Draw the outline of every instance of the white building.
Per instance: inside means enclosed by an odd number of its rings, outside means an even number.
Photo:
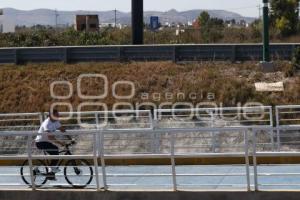
[[[100,23],[99,27],[102,28],[112,27],[111,28],[115,27],[119,29],[121,29],[127,26],[125,25],[121,25],[123,24],[117,23],[115,26],[115,23]]]
[[[3,13],[3,11],[0,11],[0,33],[6,33],[15,32],[16,26],[15,21],[8,16]]]

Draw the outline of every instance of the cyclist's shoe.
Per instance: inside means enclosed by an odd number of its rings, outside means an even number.
[[[56,181],[57,180],[55,174],[56,173],[51,172],[50,171],[47,175],[47,180]]]
[[[33,170],[33,175],[35,176],[39,174],[40,174],[40,172],[38,168],[39,167],[35,167]]]
[[[55,174],[61,171],[59,168],[60,167],[51,167],[49,170],[49,172],[51,172]]]

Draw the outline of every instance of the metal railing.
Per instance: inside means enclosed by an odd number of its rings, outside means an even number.
[[[247,177],[247,183],[242,185],[246,187],[250,187],[249,180],[249,160],[248,149],[246,148],[248,139],[247,140],[246,128],[227,128],[226,131],[235,131],[239,132],[242,138],[242,149],[238,152],[232,152],[232,151],[220,153],[200,152],[195,151],[194,153],[189,152],[185,153],[179,150],[180,147],[176,144],[178,140],[176,140],[178,134],[184,133],[184,130],[180,129],[174,129],[170,132],[169,130],[146,130],[142,133],[137,130],[128,131],[123,130],[119,130],[114,133],[123,134],[152,134],[154,133],[163,135],[166,134],[165,140],[169,143],[162,152],[154,153],[144,151],[143,147],[137,148],[133,153],[130,149],[127,153],[125,150],[119,147],[117,151],[111,151],[111,145],[105,144],[108,140],[106,135],[112,133],[107,130],[72,131],[62,135],[79,136],[84,135],[84,139],[90,143],[90,145],[81,145],[81,147],[92,147],[92,149],[85,149],[86,151],[82,153],[83,149],[79,148],[75,150],[73,155],[65,156],[66,155],[54,156],[45,155],[36,151],[36,147],[33,146],[33,139],[37,134],[34,132],[13,132],[1,133],[0,137],[22,137],[25,144],[27,142],[25,154],[21,155],[18,153],[11,155],[1,155],[0,160],[28,160],[30,172],[31,172],[30,177],[33,177],[33,166],[34,161],[48,159],[46,160],[59,159],[67,160],[70,159],[83,159],[92,160],[93,168],[95,172],[95,185],[91,185],[91,186],[100,190],[101,188],[108,189],[112,186],[114,187],[119,186],[130,186],[131,182],[121,184],[114,182],[110,183],[107,179],[110,177],[122,177],[126,176],[143,177],[143,176],[150,177],[164,177],[168,176],[172,177],[172,183],[169,185],[175,190],[182,185],[177,183],[177,176],[191,176],[199,177],[208,176],[213,176],[214,174],[208,174],[188,173],[190,174],[180,173],[177,175],[176,168],[176,159],[185,158],[225,157],[238,158],[244,158],[246,161],[244,170],[248,172],[239,176]],[[145,174],[141,173],[133,174],[128,174],[123,172],[123,174],[107,174],[106,169],[106,160],[114,160],[147,159],[153,159],[157,158],[170,160],[171,166],[171,173],[161,175],[157,174]],[[221,129],[210,129],[188,129],[189,132],[200,132],[221,131]],[[224,173],[223,176],[231,176],[231,174]],[[217,184],[220,187],[227,185]],[[161,185],[155,184],[156,188]],[[220,176],[223,174],[216,174],[216,176]],[[232,174],[233,177],[238,175],[236,174]],[[35,189],[34,183],[32,188]],[[127,144],[125,148],[129,148]],[[197,187],[196,183],[193,187]],[[97,162],[99,158],[100,163]],[[100,167],[98,170],[98,164]],[[205,185],[201,185],[203,188]]]
[[[62,117],[69,116],[68,120],[63,118],[62,123],[69,128],[67,132],[61,135],[68,135],[76,139],[78,143],[73,150],[73,155],[63,155],[55,156],[45,155],[36,149],[33,138],[37,136],[36,123],[29,123],[31,118],[33,122],[47,117],[45,113],[25,114],[4,114],[0,115],[4,127],[0,132],[0,162],[12,160],[28,160],[32,189],[36,189],[33,179],[33,170],[34,162],[39,159],[61,159],[65,160],[80,159],[86,159],[90,161],[94,171],[94,179],[90,187],[98,190],[119,188],[124,189],[140,187],[160,188],[168,188],[173,190],[198,189],[232,189],[240,188],[248,190],[261,190],[268,186],[274,188],[283,186],[288,187],[300,187],[300,183],[280,183],[283,176],[300,176],[298,172],[259,172],[265,167],[259,163],[258,159],[268,157],[300,157],[299,147],[291,142],[295,142],[295,138],[290,142],[282,139],[288,130],[295,135],[300,131],[300,125],[291,120],[292,124],[281,123],[298,115],[298,106],[279,106],[275,108],[277,121],[273,122],[273,111],[270,106],[264,107],[228,108],[173,109],[162,109],[151,111],[132,111],[86,112],[62,113]],[[204,158],[221,158],[225,160],[230,160],[235,158],[243,160],[243,165],[234,167],[230,170],[211,171],[206,168],[201,168],[201,174],[190,167],[184,166],[177,163],[179,159],[202,159]],[[170,164],[165,167],[149,165],[146,169],[141,170],[133,167],[127,169],[112,167],[107,162],[126,160],[140,160],[142,159],[163,159],[168,160]],[[0,177],[19,177],[18,170],[13,173],[6,172],[0,172]],[[234,180],[233,183],[223,182],[224,177]],[[272,177],[272,183],[266,183],[265,177]],[[136,180],[150,179],[150,181],[136,183]],[[0,182],[0,186],[13,185],[6,182]],[[14,179],[17,185],[22,185],[18,179]],[[155,172],[149,173],[149,168],[153,168]],[[250,157],[253,157],[253,166],[250,162]],[[26,127],[21,131],[19,127]],[[212,170],[218,166],[211,166]],[[75,121],[80,115],[80,120]],[[196,180],[192,182],[188,179]],[[14,124],[17,128],[13,128]]]
[[[289,165],[288,167],[293,169],[287,170],[280,165],[266,166],[257,164],[257,159],[266,158],[276,158],[280,157],[282,159],[289,158],[296,158],[300,156],[299,149],[300,141],[299,137],[300,129],[300,105],[288,105],[284,106],[275,106],[276,123],[276,127],[272,128],[262,127],[259,129],[254,128],[252,140],[253,144],[253,160],[254,182],[254,188],[255,190],[275,188],[280,189],[299,189],[300,183],[298,180],[300,178],[300,174],[297,169],[300,166],[296,165]],[[273,147],[272,151],[266,151],[263,149],[257,149],[258,146],[257,139],[260,133],[265,131],[271,133],[276,141],[276,148]],[[259,180],[265,177],[268,177],[268,180]],[[269,171],[266,172],[267,167]],[[284,179],[283,177],[289,177]],[[262,172],[258,171],[261,170]]]
[[[195,61],[216,60],[243,61],[262,60],[262,44],[204,44],[194,45],[148,45],[134,46],[130,45],[110,46],[75,46],[53,47],[42,47],[0,48],[0,63],[15,63],[17,64],[27,62],[72,62],[87,62],[94,61],[102,62],[107,61],[111,62],[130,61]],[[270,47],[271,58],[274,60],[279,59],[290,60],[294,49],[300,45],[297,43],[284,44],[279,43],[277,44],[271,44]]]

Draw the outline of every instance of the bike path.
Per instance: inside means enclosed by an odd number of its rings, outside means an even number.
[[[246,189],[246,170],[245,166],[237,165],[228,165],[224,166],[176,166],[176,178],[178,189],[187,190],[242,190]],[[171,175],[172,171],[171,166],[106,166],[107,180],[107,184],[109,185],[109,189],[114,190],[171,190],[172,188],[173,180]],[[283,189],[300,190],[300,169],[300,165],[282,165],[278,166],[272,165],[258,166],[258,173],[265,175],[263,176],[259,176],[258,180],[260,184],[271,184],[271,186],[260,186],[260,189]],[[20,176],[19,167],[0,167],[0,189],[28,189],[29,187],[24,184]],[[63,176],[63,172],[59,172],[57,175],[57,181],[48,181],[44,188],[48,189],[53,188],[57,189],[62,188],[64,189],[69,187]],[[99,167],[99,174],[100,186],[103,187],[102,169]],[[92,182],[86,189],[96,189],[95,176]],[[250,177],[252,186],[254,180],[253,175]],[[253,167],[250,167],[251,174],[253,174]]]

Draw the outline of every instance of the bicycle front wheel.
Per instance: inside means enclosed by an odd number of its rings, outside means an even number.
[[[33,163],[32,170],[33,168],[33,179],[36,187],[40,187],[46,183],[47,181],[48,168],[42,160],[34,160]],[[31,176],[30,173],[30,169],[28,160],[26,160],[20,169],[20,173],[23,181],[24,181],[24,183],[30,186],[32,186]]]
[[[64,169],[64,175],[67,182],[75,188],[84,188],[90,184],[93,178],[93,170],[88,161],[84,160],[70,160],[66,162],[66,165]]]

